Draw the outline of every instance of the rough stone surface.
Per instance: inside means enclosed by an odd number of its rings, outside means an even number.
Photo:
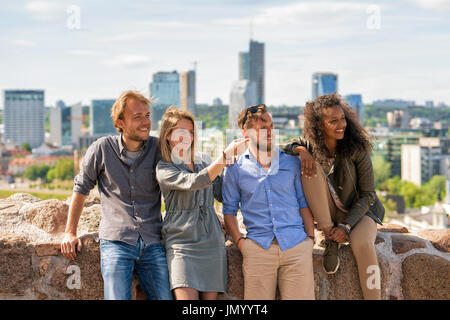
[[[66,224],[68,210],[69,206],[65,203],[61,201],[54,199],[50,199],[37,202],[28,203],[23,206],[20,211],[19,214],[23,216],[26,220],[32,224],[48,233],[53,234],[63,232]]]
[[[427,230],[418,232],[418,235],[423,238],[429,240],[435,248],[441,251],[446,252],[450,252],[450,229],[445,229],[443,230]]]
[[[21,201],[26,203],[30,203],[37,202],[41,201],[41,199],[30,194],[24,193],[15,193],[8,197],[7,199],[17,201]]]
[[[426,248],[426,242],[422,239],[418,237],[413,235],[401,234],[393,234],[391,238],[392,238],[392,249],[394,253],[398,254],[402,254],[411,250],[416,249],[422,248]]]
[[[68,203],[55,200],[37,201],[23,193],[6,199],[0,199],[0,299],[103,299],[103,282],[100,270],[100,258],[97,232],[101,214],[101,207],[94,198],[89,205],[85,206],[79,224],[78,233],[83,243],[83,248],[74,261],[67,260],[60,253],[60,246],[66,219]],[[412,234],[405,228],[393,225],[386,225],[378,230],[375,246],[381,273],[382,299],[450,299],[449,277],[450,273],[449,235],[448,230],[430,230]],[[322,233],[316,230],[316,241],[313,254],[313,259],[316,299],[362,299],[357,266],[351,248],[348,244],[344,244],[339,251],[341,266],[335,275],[327,275],[322,268],[322,259],[324,240]],[[226,293],[219,296],[220,299],[242,299],[244,291],[242,269],[242,256],[228,235],[226,244],[228,260],[228,288]],[[135,276],[132,285],[132,295],[134,299],[145,299]],[[78,274],[80,287],[76,287]]]
[[[395,224],[387,224],[381,225],[383,226],[377,224],[377,228],[379,232],[399,233],[409,233],[409,231],[406,227]]]
[[[227,291],[225,294],[221,295],[221,299],[243,299],[244,293],[243,277],[242,266],[242,256],[238,248],[234,244],[231,240],[227,240],[226,243],[227,254],[228,264],[228,274]]]
[[[26,290],[32,287],[33,279],[35,275],[32,266],[32,262],[33,246],[28,242],[26,238],[13,236],[4,235],[0,237],[0,294],[8,294],[22,296],[25,294]]]
[[[412,300],[437,299],[450,300],[450,264],[448,260],[438,256],[422,253],[417,253],[407,257],[403,262],[403,279],[402,286],[404,298]]]

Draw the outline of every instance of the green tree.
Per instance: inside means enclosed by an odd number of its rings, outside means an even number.
[[[28,167],[24,173],[24,177],[30,180],[34,181],[38,179],[39,178],[46,180],[46,178],[47,174],[50,169],[51,168],[47,165],[37,166],[38,165],[33,165]]]
[[[21,147],[21,148],[31,152],[32,150],[30,144],[27,142],[26,142],[22,144]]]
[[[446,194],[446,177],[442,175],[435,175],[425,184],[422,186],[426,189],[428,189],[434,194],[442,200],[445,198]]]
[[[391,163],[386,161],[382,156],[375,156],[373,159],[373,166],[374,174],[375,188],[379,190],[382,182],[386,181],[390,176],[391,174]]]
[[[61,158],[63,159],[58,159],[56,166],[53,167],[48,171],[46,176],[48,181],[51,181],[55,179],[64,180],[70,180],[74,178],[74,161],[71,159],[65,158]]]

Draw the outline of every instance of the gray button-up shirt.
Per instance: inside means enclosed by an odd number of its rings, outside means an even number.
[[[159,186],[156,180],[155,168],[161,157],[158,145],[158,138],[150,136],[143,146],[141,153],[131,166],[127,164],[124,154],[126,150],[119,135],[100,138],[89,147],[83,160],[80,173],[75,177],[74,192],[86,195],[98,184],[102,209],[102,216],[99,229],[99,237],[103,239],[122,241],[131,245],[136,245],[139,235],[143,238],[145,245],[161,242],[161,226],[162,222],[161,211],[161,194]]]

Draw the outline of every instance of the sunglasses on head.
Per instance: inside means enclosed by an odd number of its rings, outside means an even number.
[[[265,104],[261,104],[257,105],[251,106],[246,109],[245,115],[243,119],[242,126],[243,129],[244,127],[244,126],[247,120],[248,114],[248,112],[251,112],[252,114],[256,113],[259,109],[264,109],[266,108]]]

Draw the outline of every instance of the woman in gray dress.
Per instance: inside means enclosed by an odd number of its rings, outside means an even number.
[[[227,264],[225,240],[221,225],[214,209],[214,195],[221,202],[221,173],[227,161],[244,152],[246,139],[236,139],[223,151],[223,155],[212,162],[209,156],[195,153],[195,141],[196,133],[194,116],[188,112],[175,107],[169,107],[163,117],[159,142],[162,159],[156,166],[156,176],[163,194],[166,211],[161,232],[165,246],[170,278],[170,283],[176,299],[217,299],[218,292],[226,292],[227,276]]]

